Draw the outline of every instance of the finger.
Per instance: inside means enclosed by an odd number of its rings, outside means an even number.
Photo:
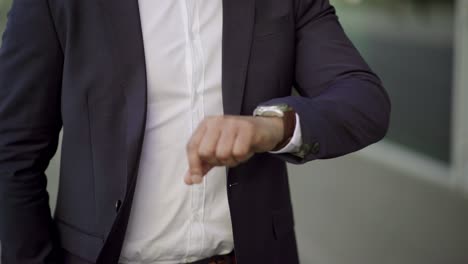
[[[221,135],[221,128],[217,124],[209,126],[208,124],[206,130],[200,143],[198,147],[198,154],[201,160],[206,162],[214,166],[221,165],[219,161],[217,160],[216,155],[216,147],[219,139]]]
[[[232,154],[232,150],[236,138],[237,130],[235,126],[231,125],[222,130],[222,132],[220,138],[219,138],[216,150],[216,156],[218,160],[223,164],[221,165],[232,167],[238,164],[237,163]]]
[[[192,177],[191,175],[191,180],[193,184],[198,184],[202,183],[203,179],[203,177],[199,175],[193,175]]]
[[[202,183],[203,179],[211,168],[213,168],[214,167],[210,165],[205,162],[202,162],[202,174],[200,175],[190,175],[190,179],[193,185],[194,184],[198,184]]]
[[[205,162],[202,162],[202,173],[203,171],[202,175],[206,175],[211,169],[215,167],[215,166],[212,165]]]
[[[186,173],[184,177],[184,181],[187,185],[191,185],[200,183],[203,181],[203,177],[214,167],[206,163],[202,162],[202,175],[204,176],[194,175],[192,176],[190,172],[188,170]]]
[[[199,146],[205,132],[206,128],[205,124],[201,123],[197,128],[196,130],[190,139],[187,145],[187,156],[189,168],[189,171],[190,175],[202,175],[203,170],[202,165],[202,161],[199,156],[198,152]]]
[[[187,171],[184,177],[184,180],[185,184],[190,185],[194,184],[192,180],[192,179],[190,171]]]
[[[253,137],[254,135],[253,130],[248,127],[247,127],[240,129],[236,135],[236,136],[232,149],[232,155],[236,162],[240,163],[244,162],[249,159],[253,155],[252,148],[252,143]]]

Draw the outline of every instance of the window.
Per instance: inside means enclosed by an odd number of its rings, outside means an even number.
[[[391,124],[387,137],[389,142],[398,144],[446,163],[450,163],[451,143],[451,112],[454,40],[454,0],[332,0],[342,24],[349,36],[370,65],[382,79],[392,101],[392,113]]]

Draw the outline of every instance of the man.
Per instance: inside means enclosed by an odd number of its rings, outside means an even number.
[[[378,78],[369,68],[345,35],[328,0],[79,0],[15,0],[11,10],[0,54],[0,235],[3,247],[2,263],[216,263],[298,263],[287,174],[285,161],[299,163],[340,156],[360,149],[381,139],[387,131],[390,108],[389,100]],[[63,128],[59,193],[54,219],[50,214],[44,171],[56,151],[59,132]],[[290,96],[292,87],[297,89],[301,96]]]

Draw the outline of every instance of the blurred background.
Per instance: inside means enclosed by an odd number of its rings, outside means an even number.
[[[374,70],[380,75],[391,97],[393,105],[390,131],[385,140],[356,153],[332,160],[315,161],[302,166],[290,166],[290,180],[295,216],[297,238],[301,262],[305,264],[364,264],[368,263],[391,264],[468,264],[468,158],[468,0],[332,0],[342,24],[349,36]],[[60,150],[48,168],[51,204],[54,209],[58,180],[58,167],[60,156]],[[4,27],[10,0],[0,0],[0,33]]]

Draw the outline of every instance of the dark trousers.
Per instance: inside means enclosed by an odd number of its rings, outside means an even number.
[[[62,263],[67,264],[93,264],[93,263],[83,259],[65,250],[62,250],[62,251],[64,262]],[[222,262],[220,263],[231,264],[236,264],[231,260],[230,259],[226,262]],[[194,263],[206,263],[209,261],[205,260],[203,260]]]

